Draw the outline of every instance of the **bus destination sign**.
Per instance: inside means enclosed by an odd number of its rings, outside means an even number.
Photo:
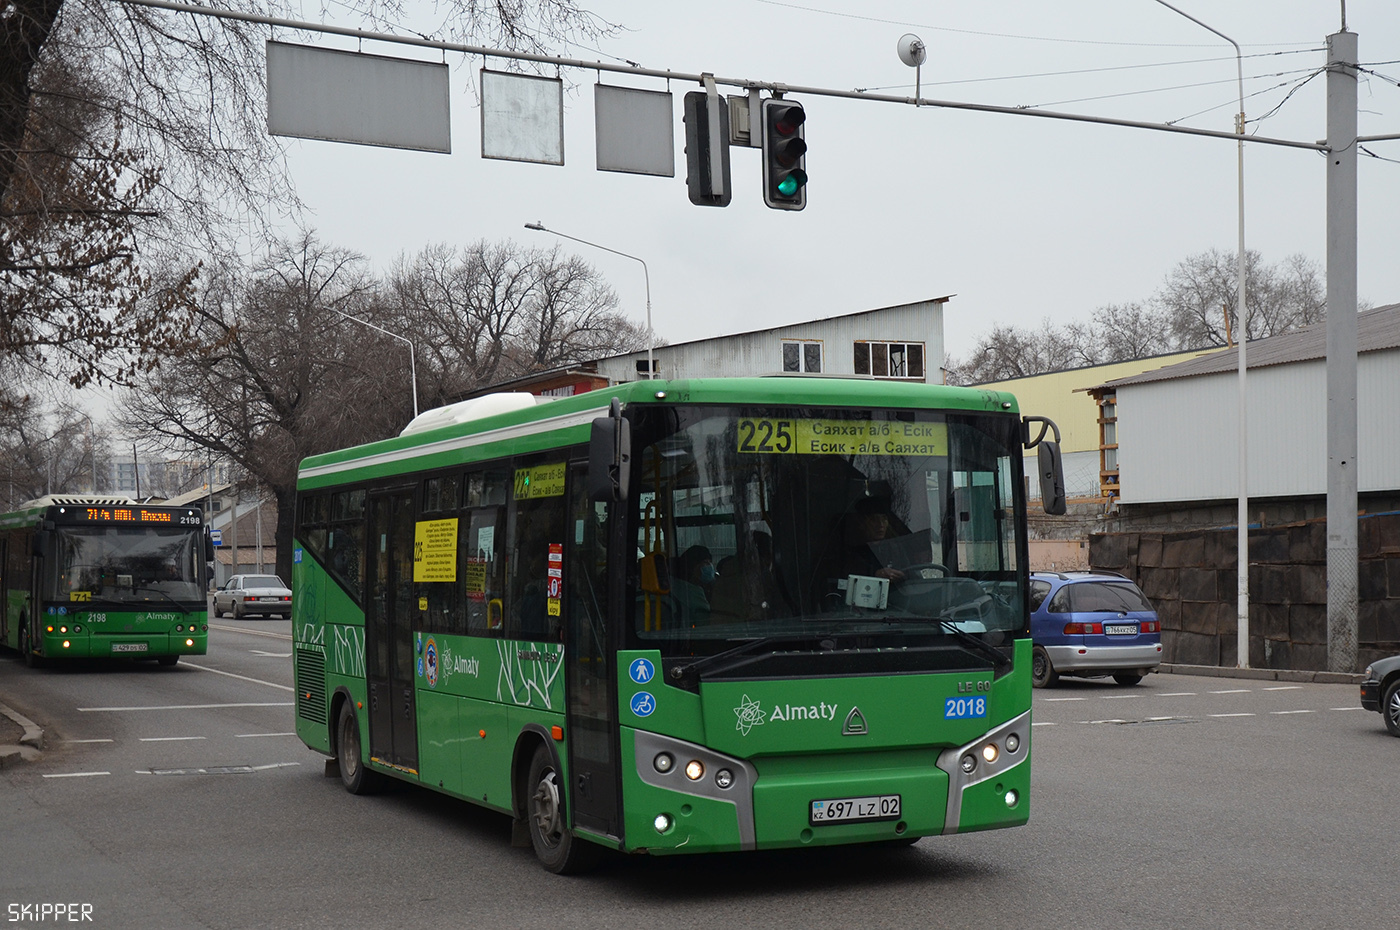
[[[202,525],[202,511],[197,508],[158,508],[135,505],[127,506],[105,506],[65,507],[56,514],[58,522],[85,524],[116,524],[158,526],[162,525],[190,527]]]

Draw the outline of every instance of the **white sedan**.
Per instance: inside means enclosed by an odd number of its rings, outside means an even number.
[[[235,575],[223,586],[215,591],[213,597],[213,614],[217,617],[230,612],[236,620],[251,615],[278,615],[286,619],[290,619],[292,595],[290,590],[276,575]]]

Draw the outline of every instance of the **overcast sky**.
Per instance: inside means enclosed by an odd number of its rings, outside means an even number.
[[[1233,252],[1236,241],[1236,145],[1232,141],[1033,118],[807,95],[808,207],[800,213],[763,206],[757,149],[733,148],[733,202],[725,209],[693,207],[686,194],[680,97],[695,86],[674,82],[677,176],[661,178],[598,172],[594,156],[592,71],[565,71],[565,167],[551,167],[481,159],[475,76],[483,61],[448,55],[452,71],[452,155],[430,154],[312,141],[290,143],[292,176],[324,241],[361,251],[380,269],[429,243],[507,239],[544,247],[561,240],[522,228],[530,221],[643,258],[649,266],[654,326],[660,337],[677,342],[953,294],[944,319],[948,354],[963,357],[994,325],[1088,320],[1096,306],[1147,298],[1178,260],[1211,247]],[[1232,46],[1153,0],[1007,0],[966,4],[924,0],[722,0],[684,4],[654,0],[585,0],[584,5],[623,28],[616,36],[565,54],[678,71],[820,87],[912,95],[915,74],[895,54],[900,35],[917,33],[930,49],[922,77],[923,97],[1029,107],[1230,131],[1239,104]],[[1242,44],[1246,108],[1251,133],[1309,142],[1325,138],[1325,37],[1341,27],[1341,0],[1172,0],[1178,6]],[[1247,246],[1273,262],[1295,252],[1324,261],[1325,159],[1311,151],[1250,143],[1245,152]],[[1359,295],[1377,305],[1400,300],[1400,269],[1393,232],[1400,207],[1400,143],[1371,143],[1360,164]],[[1350,0],[1346,26],[1358,34],[1361,61],[1375,68],[1360,84],[1360,133],[1400,132],[1400,5],[1391,0]],[[604,273],[638,323],[646,308],[639,264],[563,241]],[[667,81],[602,73],[603,82],[666,90]],[[364,43],[364,51],[436,60],[434,54]],[[352,49],[355,44],[322,36],[314,44]],[[429,32],[435,24],[427,17],[404,26]]]

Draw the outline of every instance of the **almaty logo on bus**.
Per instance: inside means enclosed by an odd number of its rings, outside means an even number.
[[[758,701],[744,694],[738,707],[734,708],[737,719],[736,728],[746,737],[752,728],[768,722],[772,723],[808,720],[836,720],[838,705],[824,702],[814,705],[775,704],[771,712],[763,711]],[[854,709],[846,722],[845,733],[865,733],[864,721],[858,709]],[[852,728],[852,718],[858,718],[857,726]]]

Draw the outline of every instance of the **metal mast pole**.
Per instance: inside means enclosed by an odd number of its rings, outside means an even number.
[[[1339,672],[1356,672],[1358,656],[1358,547],[1357,540],[1358,486],[1356,464],[1358,439],[1357,410],[1357,83],[1358,37],[1345,30],[1327,37],[1327,139],[1328,143],[1326,197],[1327,344],[1327,641],[1328,669]]]

